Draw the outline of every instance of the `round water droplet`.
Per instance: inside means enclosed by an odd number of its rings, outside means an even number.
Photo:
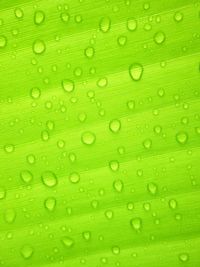
[[[158,125],[157,124],[154,128],[154,132],[157,134],[160,134],[162,131],[162,127]]]
[[[87,241],[89,241],[91,238],[91,232],[90,231],[86,231],[82,233],[83,238]]]
[[[27,156],[27,162],[32,165],[33,164],[35,163],[36,159],[34,155],[32,154],[28,155]]]
[[[66,12],[62,12],[64,13],[61,13],[60,17],[61,19],[64,23],[68,23],[70,18],[70,15]]]
[[[179,254],[179,260],[182,262],[187,262],[189,260],[189,256],[188,253],[183,253]]]
[[[110,220],[111,219],[113,218],[113,211],[112,210],[109,210],[105,211],[105,217]]]
[[[67,248],[71,248],[74,244],[74,240],[69,237],[66,236],[62,238],[61,241],[63,245]]]
[[[122,180],[118,179],[119,180],[115,180],[113,183],[113,187],[115,191],[121,193],[123,191],[124,185]]]
[[[130,223],[132,228],[136,231],[138,232],[141,231],[142,227],[142,222],[141,218],[137,217],[132,219],[131,219]]]
[[[133,18],[129,18],[127,21],[127,29],[130,31],[135,31],[137,28],[137,21]]]
[[[32,87],[30,94],[33,99],[38,99],[40,97],[41,93],[40,89],[36,87],[34,87],[33,89]]]
[[[14,10],[15,16],[19,19],[21,19],[24,15],[23,10],[21,8],[17,8]]]
[[[183,145],[187,143],[188,139],[188,136],[186,132],[178,132],[176,135],[176,140],[179,144]]]
[[[94,48],[92,47],[87,47],[85,50],[85,56],[90,59],[94,56],[95,52]]]
[[[7,38],[5,36],[1,35],[0,38],[0,49],[5,47],[7,44]]]
[[[14,209],[7,209],[4,214],[4,218],[7,223],[9,223],[9,224],[14,222],[16,218],[16,213]]]
[[[154,40],[156,44],[162,44],[165,40],[166,38],[164,33],[160,31],[158,32],[154,35]]]
[[[117,40],[119,46],[125,46],[127,42],[127,37],[125,36],[119,36]]]
[[[152,143],[151,139],[146,139],[145,141],[144,139],[143,145],[145,149],[150,149],[152,147]]]
[[[55,127],[54,121],[50,121],[50,120],[46,122],[46,125],[49,130],[52,131]]]
[[[109,127],[110,131],[114,133],[118,133],[119,132],[121,128],[121,124],[120,120],[116,119],[114,119],[109,123]]]
[[[129,110],[134,110],[135,106],[135,101],[131,100],[127,102],[127,106]]]
[[[157,193],[158,189],[156,184],[151,182],[151,184],[150,182],[147,186],[147,189],[150,194],[155,195]]]
[[[101,19],[99,25],[100,30],[104,33],[108,32],[110,29],[111,25],[111,21],[109,17],[105,17]]]
[[[6,192],[5,188],[0,186],[0,200],[4,199],[6,196]]]
[[[45,13],[42,11],[36,11],[34,15],[34,22],[36,25],[40,25],[44,22],[45,18]]]
[[[96,137],[94,133],[87,131],[88,132],[84,132],[81,137],[82,142],[87,145],[91,145],[95,143],[96,139]]]
[[[25,245],[21,248],[21,252],[20,250],[22,256],[24,259],[28,259],[32,257],[30,256],[32,256],[34,251],[32,247],[29,245]]]
[[[119,162],[116,160],[112,160],[114,161],[110,161],[109,164],[110,169],[115,172],[116,171],[118,171],[119,167]]]
[[[133,63],[135,64],[130,65],[129,69],[129,73],[132,79],[132,80],[137,81],[139,81],[141,78],[143,74],[143,67],[142,65],[138,63]]]
[[[4,146],[4,148],[5,152],[10,153],[14,152],[15,148],[14,145],[10,144],[8,144]]]
[[[44,201],[44,205],[47,210],[52,212],[52,210],[53,212],[56,206],[56,199],[54,197],[50,197],[48,198]]]
[[[23,170],[22,172],[21,170],[20,176],[23,182],[26,183],[30,183],[32,181],[33,177],[32,173],[31,172],[27,170]]]
[[[128,202],[130,203],[127,203],[127,209],[131,211],[132,210],[134,209],[134,204],[132,202]]]
[[[62,86],[65,92],[66,92],[70,93],[74,90],[75,86],[73,81],[68,79],[64,79],[63,81],[62,79]]]
[[[36,40],[33,44],[33,52],[36,54],[40,54],[44,53],[46,49],[46,45],[45,45],[44,41],[40,40]]]
[[[172,209],[176,209],[177,207],[177,201],[175,199],[171,199],[170,201],[169,199],[169,207]]]
[[[103,77],[105,78],[100,78],[97,82],[97,86],[101,88],[102,88],[106,87],[108,83],[107,78]]]
[[[183,14],[180,12],[176,12],[174,15],[174,20],[177,22],[181,22],[183,19]]]
[[[117,246],[113,246],[112,248],[112,252],[115,256],[116,255],[120,254],[120,248]]]
[[[71,173],[69,176],[70,183],[71,182],[75,184],[79,182],[80,180],[80,175],[78,173],[74,172],[75,173]]]
[[[44,141],[48,141],[49,139],[49,134],[47,130],[45,130],[41,132],[41,139]]]
[[[47,171],[43,173],[42,176],[42,181],[45,186],[49,187],[53,187],[57,185],[57,178],[55,174],[56,173],[54,173],[50,171]]]

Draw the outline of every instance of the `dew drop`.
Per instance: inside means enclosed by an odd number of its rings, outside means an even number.
[[[76,172],[74,172],[70,174],[69,177],[70,182],[74,184],[78,183],[80,180],[80,175]]]
[[[15,210],[10,208],[11,209],[7,209],[4,214],[4,218],[6,222],[10,224],[14,222],[16,218],[16,214]]]
[[[8,144],[4,146],[4,148],[5,152],[10,153],[14,152],[15,148],[13,144]]]
[[[40,25],[44,22],[45,18],[45,15],[43,11],[36,11],[34,15],[34,22],[36,25]]]
[[[5,47],[7,44],[7,38],[5,36],[1,35],[0,38],[0,49]]]
[[[20,19],[23,18],[24,14],[22,9],[20,8],[16,8],[14,11],[16,18]]]
[[[129,18],[127,21],[127,29],[130,31],[135,31],[137,28],[137,21],[133,18]]]
[[[154,40],[156,44],[162,44],[165,40],[166,38],[164,33],[160,31],[158,32],[154,35]]]
[[[70,93],[74,90],[75,86],[73,81],[68,79],[64,79],[63,81],[62,79],[62,87],[66,93],[67,92]]]
[[[133,63],[135,64],[130,65],[129,69],[129,73],[132,79],[132,80],[137,81],[139,81],[141,78],[143,74],[143,67],[142,65],[138,63]]]
[[[69,237],[65,236],[66,237],[62,237],[61,241],[63,245],[67,248],[71,248],[74,244],[74,240]]]
[[[112,252],[115,256],[116,255],[120,254],[120,248],[117,246],[113,246],[112,248]]]
[[[189,260],[189,256],[188,253],[183,253],[179,254],[179,260],[182,262],[187,262]]]
[[[84,132],[81,137],[81,139],[83,143],[83,144],[90,145],[94,144],[96,140],[96,138],[95,134],[89,131],[85,132]]]
[[[142,227],[142,222],[141,218],[137,217],[132,219],[131,219],[130,223],[132,228],[136,231],[139,232],[141,231]]]
[[[85,50],[85,56],[90,59],[93,58],[93,57],[95,53],[95,52],[94,48],[90,46],[91,47],[87,47]]]
[[[113,211],[112,210],[108,210],[106,211],[105,212],[105,217],[109,220],[113,218]]]
[[[33,99],[38,99],[40,97],[41,93],[40,89],[36,87],[35,87],[31,89],[30,94]]]
[[[21,248],[21,252],[20,250],[22,256],[24,259],[28,259],[32,257],[30,256],[32,256],[34,251],[32,247],[29,245],[25,245]]]
[[[56,173],[54,173],[50,171],[47,171],[43,173],[42,176],[42,181],[45,186],[49,187],[53,187],[57,185],[57,178],[55,174]]]
[[[121,193],[123,191],[124,185],[122,180],[118,179],[119,180],[115,180],[113,183],[113,187],[116,192]]]
[[[183,19],[183,14],[181,12],[177,12],[174,14],[174,18],[175,22],[181,22]]]
[[[172,209],[176,209],[177,207],[177,201],[174,199],[170,199],[168,203],[170,208]]]
[[[56,206],[56,199],[54,197],[50,197],[48,198],[44,201],[44,205],[47,210],[51,212],[54,211],[54,210]]]
[[[103,77],[105,78],[100,78],[97,82],[97,86],[101,88],[102,88],[106,87],[108,83],[107,78]]]
[[[22,172],[21,170],[20,176],[23,182],[28,184],[29,183],[32,181],[33,177],[32,173],[31,172],[27,170],[23,170]]]
[[[0,186],[0,200],[4,199],[6,196],[6,192],[5,188]]]
[[[120,120],[116,119],[114,119],[109,123],[109,127],[110,131],[114,133],[118,133],[119,132],[121,128],[121,124]]]
[[[49,134],[47,130],[45,130],[41,132],[41,137],[42,141],[48,141],[49,139]]]
[[[82,233],[83,238],[87,241],[89,241],[91,238],[91,232],[90,231],[86,231]]]
[[[152,195],[155,195],[157,193],[158,189],[156,184],[151,182],[151,183],[148,184],[147,187],[148,192]]]
[[[60,17],[61,19],[64,23],[68,23],[70,18],[70,15],[66,12],[62,12],[64,13],[61,13]]]
[[[119,36],[117,40],[118,44],[118,45],[122,47],[126,45],[127,41],[127,37],[125,36]]]
[[[119,167],[119,162],[116,160],[112,160],[114,161],[110,161],[109,164],[110,169],[115,172],[118,171]]]
[[[111,21],[109,17],[105,17],[101,19],[99,25],[100,30],[104,33],[107,33],[110,29],[111,25]]]
[[[33,44],[33,51],[34,53],[39,55],[40,54],[44,53],[46,49],[46,45],[45,45],[44,41],[40,40],[36,40]]]
[[[147,139],[145,140],[144,140],[143,144],[144,148],[148,150],[149,149],[152,147],[152,143],[151,139]]]
[[[188,137],[187,133],[182,131],[183,132],[178,132],[176,135],[176,140],[179,144],[183,145],[187,143],[188,139]]]

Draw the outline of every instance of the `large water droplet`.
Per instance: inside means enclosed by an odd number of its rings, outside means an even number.
[[[118,133],[121,128],[121,124],[120,120],[116,119],[112,120],[109,124],[109,129],[114,133]]]
[[[187,262],[189,260],[189,256],[188,253],[183,253],[179,254],[179,260],[182,262]]]
[[[75,88],[74,83],[73,81],[68,79],[64,79],[63,81],[62,79],[62,86],[65,92],[71,93],[74,89]]]
[[[40,97],[41,93],[40,89],[36,87],[34,87],[33,89],[32,87],[30,94],[33,99],[38,99]]]
[[[169,207],[172,209],[176,209],[177,205],[177,201],[174,199],[170,199],[169,202]]]
[[[16,8],[14,11],[16,18],[20,19],[23,18],[24,14],[23,10],[20,8]]]
[[[13,144],[8,144],[4,146],[4,148],[5,152],[10,153],[14,152],[15,148]]]
[[[113,160],[109,162],[109,166],[111,170],[115,172],[116,171],[118,171],[119,167],[119,162],[117,160]]]
[[[44,41],[40,40],[36,40],[33,44],[33,52],[36,54],[40,54],[44,53],[46,49],[46,45],[45,45]]]
[[[94,144],[95,140],[96,142],[96,137],[94,133],[87,131],[88,132],[84,132],[81,137],[82,142],[87,145],[91,145]]]
[[[129,73],[131,77],[134,81],[139,81],[141,79],[143,72],[143,67],[142,65],[138,63],[133,63],[135,64],[130,65],[129,69]]]
[[[57,179],[56,175],[52,172],[51,171],[47,171],[43,173],[42,176],[42,180],[44,185],[48,187],[53,187],[57,185]]]
[[[127,21],[127,29],[130,31],[135,31],[137,28],[137,21],[133,18],[129,18]]]
[[[75,184],[79,182],[80,180],[80,175],[78,173],[74,172],[69,175],[69,180],[73,183]]]
[[[137,217],[132,219],[131,219],[130,223],[132,228],[136,231],[139,232],[141,231],[142,227],[142,222],[141,218]]]
[[[158,32],[154,35],[154,40],[156,44],[162,44],[165,40],[166,38],[164,33],[160,31]]]
[[[110,29],[111,25],[111,21],[109,17],[105,17],[101,19],[99,25],[100,30],[104,33],[108,32]]]

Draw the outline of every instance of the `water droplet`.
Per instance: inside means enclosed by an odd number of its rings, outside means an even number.
[[[82,142],[87,145],[91,145],[95,143],[96,139],[96,137],[94,133],[87,131],[88,132],[84,132],[81,137]]]
[[[36,54],[40,54],[44,53],[46,49],[46,45],[45,45],[44,41],[40,40],[36,40],[33,44],[33,52]]]
[[[74,240],[69,237],[65,236],[66,237],[62,237],[61,241],[63,245],[67,248],[71,248],[74,244]]]
[[[56,173],[54,173],[50,171],[47,171],[43,173],[42,176],[42,181],[45,186],[49,187],[53,187],[57,185],[57,178],[55,174]]]
[[[176,135],[176,140],[179,144],[183,145],[187,143],[188,139],[188,136],[186,132],[178,132]]]
[[[170,208],[172,209],[176,209],[177,207],[177,201],[174,199],[169,200],[169,204],[168,202]]]
[[[7,209],[4,214],[4,218],[7,223],[9,223],[9,224],[14,222],[16,217],[16,213],[14,209]]]
[[[100,78],[97,82],[97,86],[101,88],[102,88],[106,87],[108,83],[107,78],[103,77],[105,78]]]
[[[33,154],[29,154],[28,156],[27,154],[27,162],[32,165],[33,164],[35,163],[36,159],[34,155]]]
[[[4,146],[4,148],[5,152],[10,153],[14,152],[15,148],[14,145],[10,144],[8,144]]]
[[[143,74],[143,67],[142,65],[138,63],[133,63],[135,64],[130,65],[129,69],[129,73],[131,77],[134,81],[139,81],[141,78]]]
[[[49,134],[47,130],[45,130],[41,132],[41,139],[44,141],[48,141],[49,139]]]
[[[30,256],[32,256],[34,251],[32,247],[29,245],[24,245],[21,249],[21,254],[24,259],[28,259],[32,257]]]
[[[114,255],[118,255],[120,252],[120,248],[117,246],[113,246],[112,248],[112,252]]]
[[[109,210],[105,211],[105,217],[110,220],[111,219],[113,218],[113,211],[112,210]]]
[[[174,20],[177,22],[179,22],[183,20],[183,14],[180,12],[176,12],[174,15]]]
[[[32,173],[31,172],[27,170],[23,170],[22,172],[21,170],[20,176],[23,182],[26,183],[30,183],[32,181],[33,177]]]
[[[125,36],[119,36],[117,40],[119,46],[125,46],[127,42],[127,37]]]
[[[66,12],[62,12],[64,13],[61,13],[60,17],[61,19],[64,23],[68,23],[70,18],[70,15]]]
[[[127,21],[127,29],[130,31],[135,31],[137,27],[137,21],[133,18],[129,18]]]
[[[141,231],[142,227],[142,222],[141,218],[137,217],[132,219],[131,219],[130,223],[132,228],[136,231],[139,232]]]
[[[52,210],[53,212],[56,206],[56,199],[54,197],[50,197],[48,198],[44,201],[44,205],[47,210],[52,212]]]
[[[160,134],[162,131],[162,127],[158,125],[157,124],[154,128],[154,132],[157,134]]]
[[[100,30],[104,33],[108,32],[110,29],[111,25],[111,21],[109,17],[105,17],[101,19],[99,25]]]
[[[74,172],[69,175],[69,180],[73,183],[75,184],[79,182],[80,180],[80,175],[76,172]]]
[[[91,238],[91,232],[90,231],[86,231],[82,233],[83,238],[87,241],[89,241]]]
[[[36,25],[40,25],[44,22],[45,18],[45,15],[43,11],[36,11],[34,15],[34,22]]]
[[[158,32],[154,35],[154,40],[156,44],[162,44],[165,40],[166,38],[164,33],[160,31]]]
[[[109,164],[110,169],[115,172],[116,171],[118,171],[119,167],[119,162],[116,160],[112,160],[114,161],[110,161]]]
[[[50,120],[46,122],[47,129],[48,128],[51,132],[55,127],[55,125],[53,121]]]
[[[74,90],[75,86],[73,81],[68,79],[64,79],[63,81],[62,79],[62,86],[65,92],[66,92],[70,93]]]
[[[131,211],[134,209],[134,204],[132,202],[128,202],[130,203],[127,203],[127,209]]]
[[[34,87],[33,89],[32,87],[30,94],[33,99],[38,99],[40,97],[41,93],[40,89],[36,87]]]
[[[189,260],[189,256],[188,253],[183,253],[179,254],[179,260],[182,262],[187,262]]]
[[[24,15],[23,10],[21,8],[17,8],[14,10],[15,16],[19,19],[21,19]]]
[[[0,200],[4,199],[6,196],[6,192],[5,188],[4,188],[0,186]]]
[[[87,47],[85,50],[85,56],[90,59],[94,56],[95,52],[94,48],[90,46],[91,47]]]
[[[109,124],[109,129],[112,131],[110,132],[117,133],[119,132],[121,128],[121,124],[120,120],[116,119],[113,119]]]
[[[118,192],[121,193],[124,187],[123,181],[119,179],[117,181],[116,179],[113,183],[113,187],[117,193]]]
[[[152,143],[151,139],[146,139],[145,141],[144,139],[143,145],[145,149],[150,149],[152,147]]]
[[[5,47],[7,44],[7,38],[5,36],[1,35],[0,38],[0,49]]]
[[[158,189],[156,184],[151,182],[151,184],[150,182],[147,186],[147,189],[150,194],[155,195],[157,193]]]

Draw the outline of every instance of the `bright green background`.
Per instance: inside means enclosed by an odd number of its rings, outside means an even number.
[[[170,267],[183,266],[198,267],[200,263],[200,165],[200,113],[200,74],[199,70],[200,34],[200,2],[196,0],[154,0],[148,1],[134,0],[34,0],[0,0],[0,40],[5,37],[8,43],[0,48],[0,266],[10,267],[37,266],[75,266]],[[57,184],[53,187],[45,186],[41,177],[47,171],[53,172],[57,178]],[[144,67],[140,80],[136,81],[132,79],[129,70],[130,66],[136,63]],[[36,40],[43,40],[47,49],[41,54],[34,54],[33,45]],[[94,144],[88,145],[82,142],[83,133],[88,131],[93,133],[96,138]],[[38,10],[44,12],[46,19],[39,25],[34,24],[34,15]],[[65,92],[62,86],[62,80],[73,80],[74,88],[73,92]],[[119,120],[122,127],[114,134],[109,127],[110,123],[114,119]],[[50,212],[45,206],[45,200],[52,196],[56,202],[55,208]],[[111,24],[107,32],[101,31],[100,21],[109,17]],[[128,29],[126,21],[133,17],[137,22],[137,27],[133,32]],[[41,95],[38,99],[32,99],[31,89],[36,87],[40,89]],[[21,176],[21,171],[29,171],[32,180],[26,183]],[[72,183],[69,178],[74,172],[80,175],[79,183]],[[166,39],[160,44],[156,43],[156,34],[162,32]],[[88,58],[85,53],[86,47],[93,47],[94,53],[93,58]],[[62,239],[68,237],[74,244],[70,247],[64,246]],[[69,14],[69,21],[65,23],[61,18],[62,13]],[[120,36],[124,36],[126,43],[121,47],[118,41]],[[130,224],[135,220],[140,223],[139,231]],[[90,240],[84,240],[83,232],[89,232]],[[100,80],[107,81],[104,87],[98,85]],[[77,68],[82,69],[82,75],[76,76]],[[110,165],[118,166],[118,170],[113,170]],[[48,127],[53,122],[54,128]],[[119,185],[116,191],[116,180]]]

